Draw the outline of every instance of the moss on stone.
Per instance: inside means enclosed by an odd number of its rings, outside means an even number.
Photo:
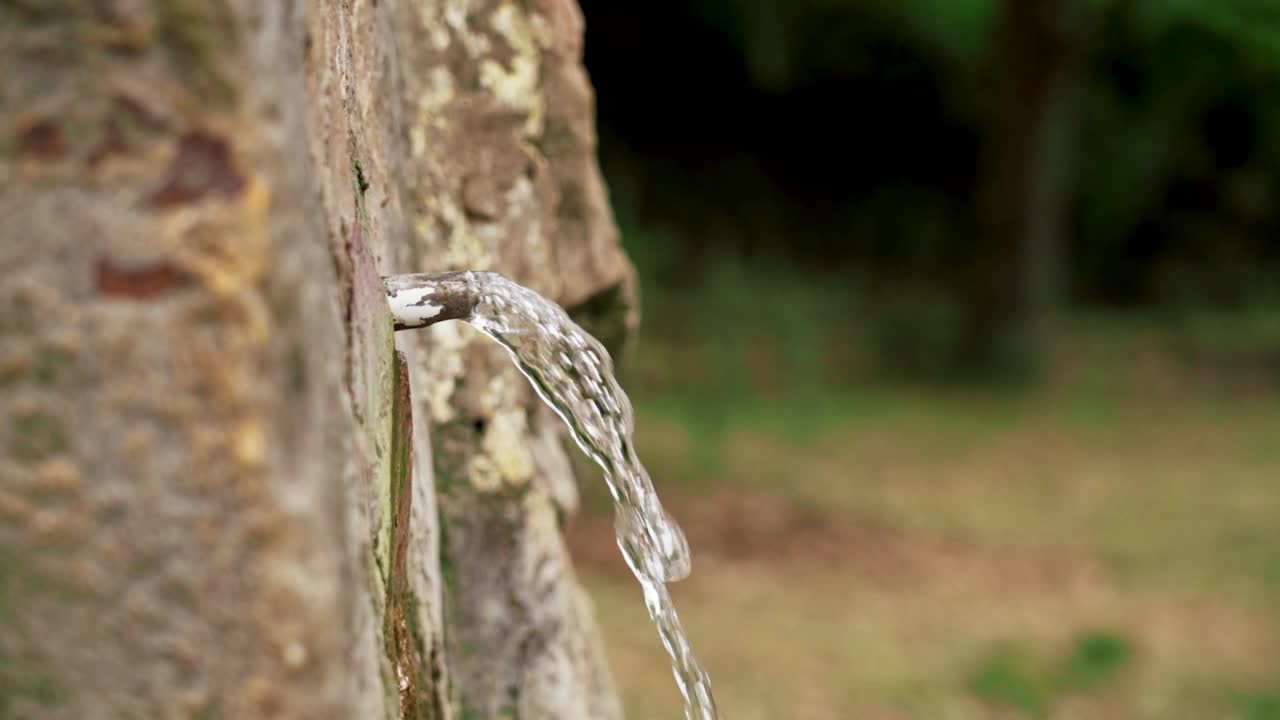
[[[10,455],[19,461],[34,462],[62,452],[67,449],[68,443],[67,430],[56,416],[36,410],[18,413],[12,421],[12,429],[7,449]]]
[[[0,303],[0,335],[30,336],[36,328],[35,311],[30,298],[23,294],[16,294],[10,298],[7,303]],[[3,305],[9,306],[5,309]]]
[[[44,660],[27,652],[17,651],[0,644],[0,720],[21,718],[19,703],[48,708],[58,704],[66,694],[58,685]],[[41,583],[34,582],[17,555],[10,550],[0,547],[0,629],[6,630],[6,634],[20,634],[18,610],[15,604],[18,598],[29,598]]]
[[[31,379],[37,384],[46,387],[55,385],[68,379],[69,372],[75,361],[75,355],[65,350],[57,348],[48,348],[37,354],[30,370]]]
[[[227,106],[234,102],[236,94],[220,59],[227,56],[229,48],[237,44],[229,9],[222,0],[168,0],[157,4],[157,36],[173,62],[182,72],[194,94],[213,104]]]

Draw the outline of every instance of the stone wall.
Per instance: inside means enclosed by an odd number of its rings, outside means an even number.
[[[591,91],[580,64],[582,22],[573,0],[326,0],[267,2],[248,0],[0,1],[0,225],[0,717],[605,718],[620,717],[589,606],[575,580],[558,528],[577,501],[559,427],[499,349],[457,323],[393,336],[378,276],[401,272],[469,268],[496,270],[584,312],[614,338],[633,325],[633,275],[619,246],[595,160]]]

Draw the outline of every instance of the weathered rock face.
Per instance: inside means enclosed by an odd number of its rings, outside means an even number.
[[[507,2],[441,2],[404,6],[396,24],[403,53],[404,116],[410,150],[403,205],[411,215],[418,262],[400,270],[476,268],[500,271],[571,308],[600,295],[620,301],[630,296],[631,270],[620,249],[595,161],[590,87],[580,66],[582,20],[573,1]],[[576,491],[559,436],[559,421],[539,401],[502,350],[466,327],[451,323],[424,332],[426,363],[414,363],[419,415],[430,419],[440,503],[450,672],[460,707],[480,717],[620,717],[586,601],[576,584],[558,531],[559,519],[576,507]]]
[[[589,610],[574,577],[557,528],[577,499],[557,425],[499,349],[456,323],[393,338],[378,276],[399,272],[470,268],[501,271],[571,307],[586,304],[624,329],[630,322],[631,273],[618,244],[595,161],[590,89],[580,66],[581,20],[573,1],[388,0],[261,3],[249,0],[105,0],[93,3],[0,2],[0,232],[0,717],[592,717],[620,717]]]

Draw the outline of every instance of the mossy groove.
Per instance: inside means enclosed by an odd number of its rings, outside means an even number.
[[[406,561],[410,536],[409,529],[412,506],[413,435],[410,387],[407,364],[403,353],[396,351],[394,355],[389,470],[389,494],[391,509],[391,560],[388,573],[386,611],[384,623],[385,652],[396,674],[398,698],[397,717],[403,720],[437,720],[443,716],[441,709],[432,702],[431,679],[423,676],[424,666],[414,613],[416,601],[408,587]]]

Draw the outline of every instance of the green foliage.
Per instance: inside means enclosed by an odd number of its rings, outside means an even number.
[[[1087,633],[1077,638],[1073,650],[1054,665],[1046,666],[1042,660],[1026,650],[1014,645],[1004,645],[993,650],[971,677],[968,684],[970,692],[982,700],[1015,708],[1032,717],[1047,717],[1057,702],[1067,695],[1089,692],[1115,677],[1129,661],[1133,653],[1131,644],[1122,637],[1105,633]]]
[[[934,39],[945,49],[952,58],[964,62],[975,63],[984,53],[995,15],[997,3],[993,0],[906,0],[899,5],[899,10],[912,27]]]
[[[1239,702],[1239,711],[1241,720],[1280,720],[1280,692],[1262,692],[1243,696]]]
[[[1087,691],[1116,674],[1131,658],[1133,651],[1128,641],[1113,635],[1102,633],[1092,633],[1078,638],[1074,651],[1066,660],[1056,674],[1054,685],[1061,690],[1076,692]]]
[[[1253,1],[1181,0],[1135,0],[1099,3],[1087,39],[1082,100],[1083,118],[1078,150],[1079,238],[1072,243],[1077,263],[1077,287],[1087,295],[1126,300],[1142,299],[1166,302],[1242,301],[1268,286],[1275,260],[1266,243],[1277,220],[1276,164],[1280,157],[1280,41],[1280,21],[1275,11]]]
[[[1154,28],[1159,29],[1178,23],[1187,23],[1202,27],[1257,54],[1261,59],[1280,64],[1280,7],[1270,0],[1144,0],[1136,4],[1144,20]]]
[[[650,296],[678,295],[710,309],[739,311],[759,280],[751,265],[796,288],[806,283],[840,298],[808,318],[844,314],[876,356],[859,359],[902,375],[933,377],[947,373],[967,304],[965,277],[981,226],[977,214],[989,151],[1001,67],[994,39],[1000,3],[995,0],[824,0],[696,0],[662,10],[700,29],[688,51],[715,54],[717,77],[727,88],[711,126],[718,137],[700,138],[696,126],[634,154],[609,141],[609,94],[634,94],[635,88],[611,88],[607,74],[599,78],[605,166]],[[1068,300],[1085,305],[1210,306],[1237,308],[1266,300],[1280,263],[1272,238],[1280,225],[1280,5],[1270,0],[1079,0],[1069,28],[1069,79],[1061,102],[1073,144],[1062,167],[1068,186],[1061,275]],[[736,356],[718,358],[717,381],[732,384],[751,374]],[[770,296],[786,319],[805,317],[804,300]],[[814,366],[816,361],[795,355],[785,362]],[[722,290],[727,294],[714,309],[706,300]],[[843,114],[836,106],[852,104],[858,112]],[[651,106],[634,103],[629,118]]]
[[[1003,704],[1020,710],[1034,717],[1044,717],[1051,706],[1051,687],[1036,669],[1032,658],[1020,649],[1007,645],[992,652],[969,681],[969,689],[977,697],[988,702]]]

